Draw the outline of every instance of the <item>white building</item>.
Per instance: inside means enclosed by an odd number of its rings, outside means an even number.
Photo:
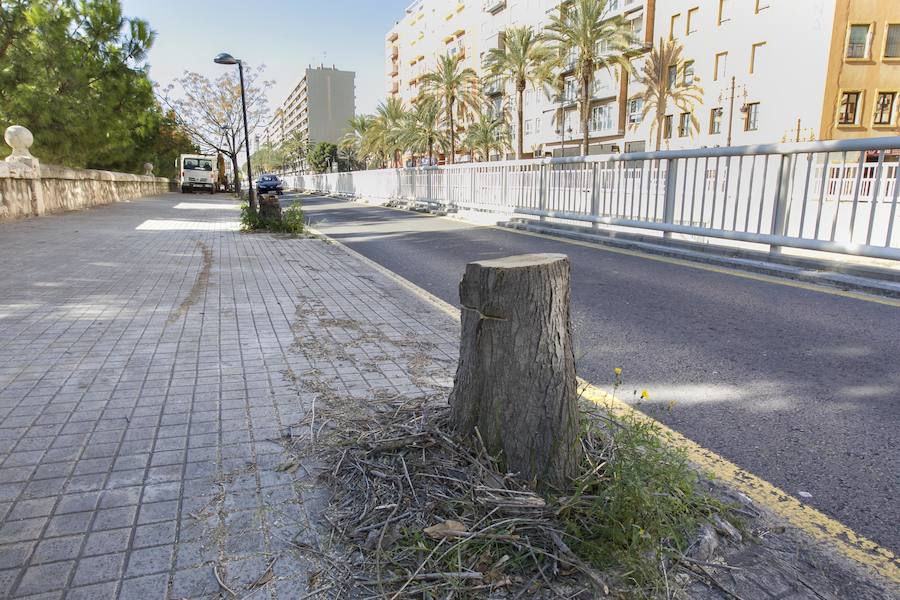
[[[674,110],[666,115],[662,149],[729,145],[729,124],[731,131],[731,145],[740,145],[816,139],[822,117],[822,100],[827,74],[829,50],[836,2],[831,0],[658,0],[656,7],[657,42],[663,36],[677,40],[683,46],[682,57],[690,66],[684,72],[703,89],[703,101],[694,109],[700,126],[699,133],[686,126],[689,116]],[[655,146],[655,136],[651,138],[650,148]],[[732,81],[734,85],[734,100],[732,109]]]
[[[439,55],[461,53],[464,57],[462,66],[474,68],[479,75],[483,75],[482,61],[489,50],[503,44],[502,32],[509,27],[528,25],[540,31],[566,3],[559,0],[482,0],[454,3],[443,0],[418,0],[407,8],[404,15],[386,36],[387,91],[409,104],[419,95],[422,75],[433,69]],[[577,155],[582,138],[575,81],[571,77],[566,80],[562,97],[555,91],[527,89],[524,99],[524,150],[526,156]],[[597,73],[591,108],[591,153],[625,150],[643,150],[646,133],[639,123],[630,123],[627,115],[628,99],[639,91],[625,73],[601,71]],[[630,22],[637,36],[649,45],[653,37],[653,0],[611,0],[609,17],[622,15]],[[511,113],[515,113],[513,88],[486,90],[487,99],[498,108],[506,101]]]

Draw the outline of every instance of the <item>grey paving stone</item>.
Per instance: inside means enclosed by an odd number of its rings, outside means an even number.
[[[75,561],[67,561],[29,567],[25,572],[15,592],[19,596],[65,589],[69,575],[74,567]]]
[[[84,538],[84,535],[75,535],[43,539],[38,544],[34,554],[31,560],[32,564],[38,564],[52,562],[62,560],[74,559],[79,555]]]
[[[80,513],[73,513],[60,515],[52,517],[48,523],[45,535],[50,536],[56,536],[86,532],[89,528],[93,513],[89,512],[84,512]]]
[[[115,553],[79,559],[75,569],[75,573],[71,584],[75,586],[89,585],[106,581],[117,581],[120,579],[125,559],[125,553]]]
[[[121,589],[118,598],[120,600],[153,600],[157,599],[162,600],[167,597],[168,578],[168,574],[161,574],[131,578],[127,578],[122,581]]]
[[[104,583],[71,588],[65,596],[66,600],[111,600],[117,598],[117,591],[119,584],[118,580]]]
[[[177,522],[173,520],[156,523],[149,525],[141,525],[136,528],[133,543],[133,547],[138,548],[150,546],[156,546],[164,544],[170,544],[175,542],[177,530]]]
[[[134,522],[137,511],[137,506],[124,506],[116,508],[102,509],[96,511],[96,516],[93,525],[93,530],[96,531],[126,527],[130,527]]]
[[[132,532],[132,528],[123,528],[103,531],[96,531],[89,534],[82,553],[87,556],[128,550],[131,540]]]
[[[126,576],[133,576],[147,575],[159,572],[167,572],[171,566],[174,549],[172,544],[133,550],[130,554]]]

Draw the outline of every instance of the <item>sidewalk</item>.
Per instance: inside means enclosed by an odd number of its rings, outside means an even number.
[[[322,493],[302,471],[277,470],[285,458],[279,437],[307,415],[319,393],[358,397],[434,393],[450,383],[457,343],[456,322],[435,316],[430,306],[348,257],[339,247],[314,240],[236,233],[237,205],[220,197],[169,196],[0,226],[0,406],[0,597],[95,599],[214,598],[223,590],[215,575],[240,598],[294,598],[305,594],[315,566],[291,541],[310,535],[309,515],[322,505]]]
[[[327,527],[316,527],[328,494],[316,479],[313,463],[284,452],[287,438],[295,446],[328,425],[329,411],[369,401],[377,407],[382,400],[448,394],[456,364],[458,325],[455,319],[338,246],[318,240],[237,233],[237,204],[219,196],[169,196],[0,226],[0,371],[0,597],[55,599],[246,598],[276,600],[331,597],[320,579],[322,553],[328,551]],[[880,588],[857,579],[857,573],[806,542],[765,530],[754,531],[767,542],[744,548],[733,560],[740,570],[723,577],[745,598],[887,598]],[[716,589],[696,587],[691,597],[711,600],[729,597]]]

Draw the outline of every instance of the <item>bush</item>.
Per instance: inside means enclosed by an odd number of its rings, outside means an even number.
[[[241,204],[241,214],[240,219],[242,231],[266,231],[276,233],[285,233],[296,235],[303,233],[305,225],[301,204],[299,201],[294,201],[291,206],[283,210],[281,220],[263,219],[257,211],[252,211],[248,203]]]
[[[309,163],[313,170],[317,173],[324,173],[332,162],[337,160],[337,148],[334,143],[326,142],[321,142],[313,148],[308,157]]]

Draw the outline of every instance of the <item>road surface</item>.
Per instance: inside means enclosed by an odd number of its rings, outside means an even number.
[[[304,210],[316,228],[448,302],[458,306],[458,282],[468,261],[531,252],[561,252],[572,258],[572,304],[579,375],[599,387],[610,389],[615,366],[623,368],[625,385],[618,394],[625,400],[647,388],[651,399],[641,409],[700,444],[778,486],[892,551],[900,549],[897,430],[900,423],[900,307],[828,293],[809,286],[797,287],[671,262],[661,258],[574,245],[563,241],[327,198],[305,197]]]

